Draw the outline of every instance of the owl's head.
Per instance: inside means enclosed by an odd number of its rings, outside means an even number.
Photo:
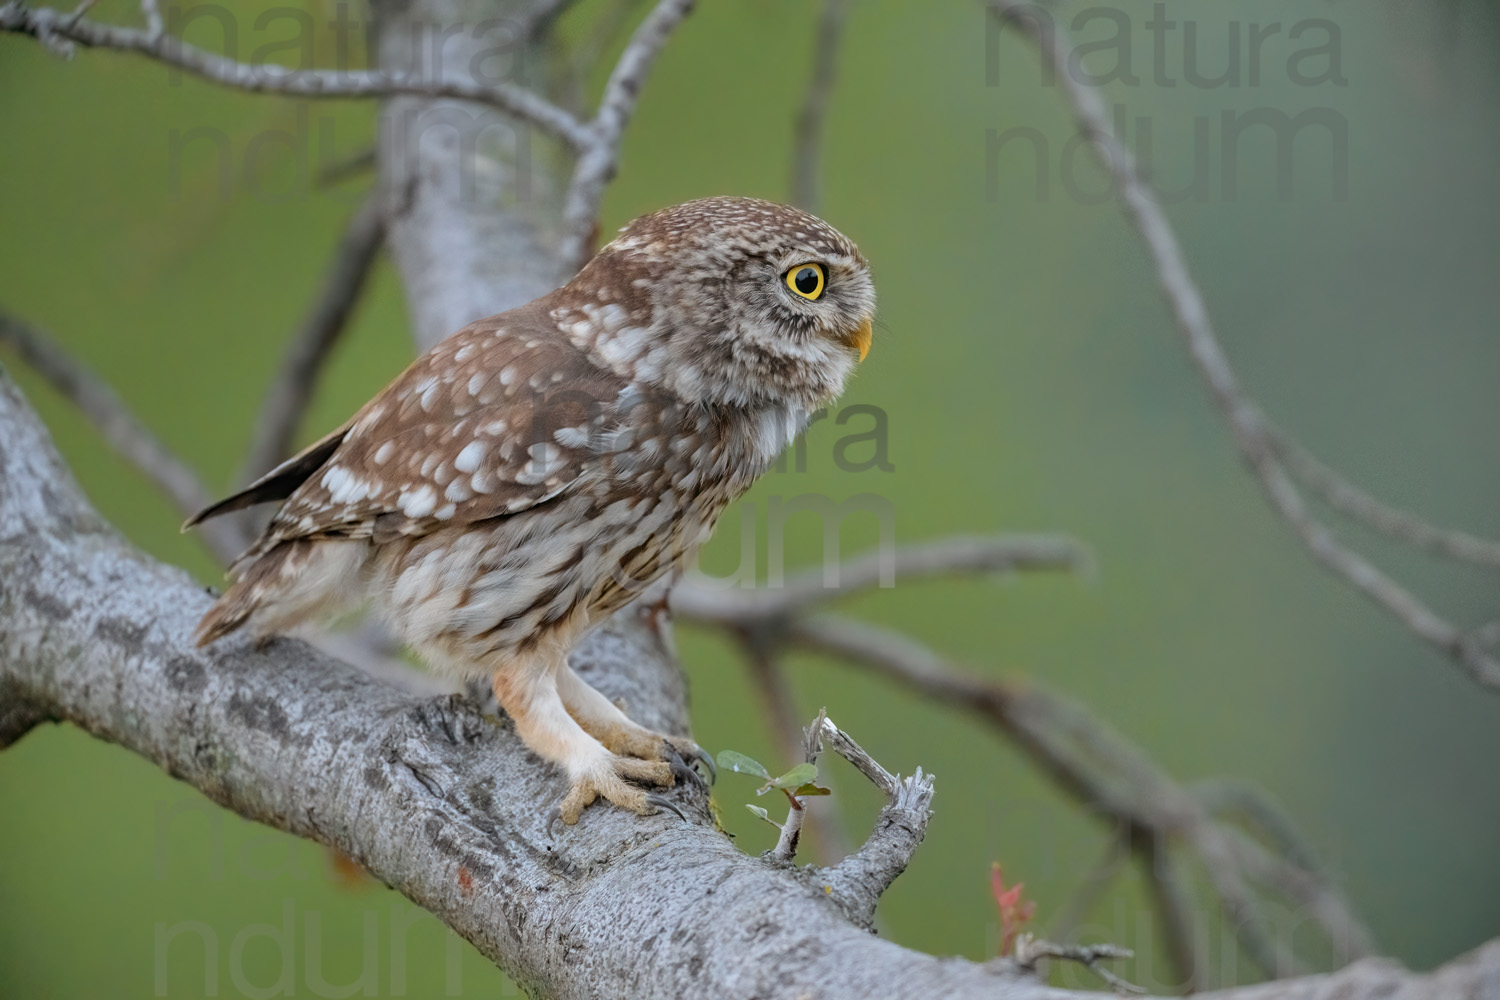
[[[588,317],[587,348],[622,375],[661,387],[687,402],[738,405],[780,404],[809,412],[833,400],[870,346],[875,295],[868,264],[851,241],[820,219],[794,208],[751,198],[717,197],[684,203],[635,219],[560,292],[568,311]]]

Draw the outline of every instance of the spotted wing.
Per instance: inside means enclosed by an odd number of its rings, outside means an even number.
[[[601,467],[601,459],[620,437],[618,404],[626,381],[591,361],[558,331],[538,303],[467,326],[423,356],[356,414],[333,454],[294,491],[268,528],[264,542],[323,535],[388,539],[515,513],[557,496]]]

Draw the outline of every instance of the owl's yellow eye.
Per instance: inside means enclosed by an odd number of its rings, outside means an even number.
[[[821,264],[810,262],[793,267],[785,273],[785,281],[788,288],[801,297],[811,300],[816,300],[822,295],[825,284],[825,270]]]

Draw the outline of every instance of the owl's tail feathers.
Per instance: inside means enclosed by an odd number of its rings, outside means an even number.
[[[185,532],[206,520],[228,512],[266,502],[286,499],[330,459],[348,432],[351,423],[346,424],[320,439],[274,468],[239,492],[196,513],[183,524],[181,530]]]
[[[321,537],[279,541],[259,552],[254,549],[233,568],[234,582],[204,616],[193,635],[198,646],[206,645],[250,623],[261,637],[279,632],[312,618],[342,612],[364,596],[369,545],[368,540]]]
[[[196,628],[193,637],[196,646],[201,647],[209,644],[241,627],[253,613],[254,607],[244,594],[236,593],[240,588],[236,583],[225,593],[205,615]]]
[[[293,543],[278,545],[254,559],[242,559],[231,572],[238,577],[203,617],[194,633],[195,644],[201,648],[235,631],[246,624],[282,582],[293,552],[297,546]]]

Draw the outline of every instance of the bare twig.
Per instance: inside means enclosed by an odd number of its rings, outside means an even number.
[[[1226,419],[1239,452],[1260,483],[1274,509],[1318,562],[1383,608],[1415,634],[1450,656],[1474,679],[1488,688],[1500,691],[1500,666],[1479,636],[1463,630],[1432,611],[1426,604],[1360,555],[1340,543],[1311,513],[1281,459],[1271,430],[1258,405],[1244,392],[1214,329],[1203,295],[1192,277],[1180,244],[1155,194],[1138,169],[1133,154],[1116,134],[1099,92],[1066,72],[1069,41],[1060,29],[1040,21],[1027,4],[1012,0],[989,0],[992,12],[1017,27],[1036,45],[1071,106],[1080,133],[1088,139],[1151,256],[1162,289],[1193,362]]]
[[[315,186],[320,189],[327,188],[360,176],[373,173],[377,167],[378,159],[376,146],[372,144],[321,164],[314,180]]]
[[[10,314],[0,312],[0,344],[8,345],[27,364],[79,410],[97,428],[111,447],[163,492],[181,515],[187,516],[205,507],[212,499],[193,470],[180,460],[132,413],[124,402],[105,382],[55,344],[53,340]],[[249,544],[249,537],[239,519],[224,518],[206,525],[201,537],[219,561],[227,563]]]
[[[268,470],[290,454],[294,435],[305,413],[324,362],[351,317],[377,257],[383,238],[384,226],[379,197],[369,196],[351,218],[312,306],[286,349],[277,375],[265,397],[255,426],[254,435],[239,481],[246,482]]]
[[[1207,964],[1197,927],[1192,899],[1180,866],[1173,855],[1165,838],[1154,835],[1134,838],[1139,865],[1145,875],[1153,906],[1169,957],[1177,977],[1177,987],[1185,994],[1196,992],[1210,985]]]
[[[1340,892],[1330,890],[1333,882],[1315,870],[1298,865],[1285,857],[1276,855],[1262,843],[1233,828],[1224,828],[1228,848],[1235,857],[1237,865],[1253,880],[1267,887],[1295,905],[1300,911],[1313,915],[1327,932],[1336,958],[1342,964],[1373,952],[1374,943],[1369,933],[1351,911],[1348,902]]]
[[[747,643],[746,664],[751,676],[752,687],[761,694],[774,736],[785,760],[791,762],[799,758],[815,764],[822,744],[816,741],[821,730],[820,723],[815,722],[816,731],[799,727],[796,722],[796,708],[786,674],[772,645]],[[813,830],[817,861],[826,865],[834,864],[850,852],[846,837],[831,810],[807,808],[808,803],[802,803],[803,808],[796,810],[796,829],[789,835],[788,824],[783,824],[783,841],[793,835],[786,861],[799,847],[797,840],[803,827]],[[831,787],[830,779],[819,776],[824,785]],[[780,841],[774,854],[779,856],[782,846]]]
[[[1313,870],[1321,868],[1316,853],[1281,809],[1263,790],[1241,780],[1217,778],[1193,783],[1188,789],[1211,814],[1225,818],[1237,816],[1246,828],[1267,842],[1274,852],[1302,869]]]
[[[858,770],[888,797],[896,796],[901,780],[887,771],[867,752],[846,733],[840,729],[825,715],[822,720],[822,736],[830,747]]]
[[[785,863],[792,862],[798,848],[801,830],[808,816],[808,809],[796,794],[788,793],[789,809],[787,819],[781,826],[781,833],[776,844],[768,854],[771,859]],[[821,740],[823,724],[826,720],[826,709],[822,709],[812,723],[803,733],[800,742],[803,762],[816,765],[822,750]]]
[[[1073,931],[1089,914],[1124,868],[1130,857],[1128,838],[1121,836],[1107,837],[1103,856],[1082,878],[1063,906],[1049,922],[1048,932],[1051,936],[1063,939],[1070,937]]]
[[[587,139],[579,151],[563,209],[563,234],[559,245],[558,256],[576,270],[592,255],[600,207],[605,189],[616,173],[620,141],[637,103],[646,78],[670,35],[693,8],[696,0],[661,0],[636,30],[606,84],[596,118],[586,127]]]
[[[158,0],[141,0],[142,11],[147,25],[147,34],[153,37],[161,37],[165,32],[165,26],[158,4]]]
[[[1129,959],[1135,954],[1129,949],[1106,943],[1087,945],[1063,945],[1035,938],[1028,934],[1022,934],[1017,941],[1015,951],[1016,962],[1024,969],[1033,970],[1041,959],[1065,960],[1082,964],[1106,983],[1116,992],[1127,996],[1145,994],[1145,990],[1113,974],[1099,964],[1103,960]]]
[[[276,65],[245,64],[196,47],[172,35],[77,19],[51,8],[30,8],[15,0],[0,6],[0,30],[34,36],[54,49],[71,44],[139,53],[205,79],[236,89],[311,98],[386,98],[401,95],[461,99],[492,106],[565,141],[576,150],[592,147],[594,134],[569,113],[524,88],[504,82],[480,83],[472,79],[426,79],[373,70],[294,69]]]
[[[1500,568],[1500,543],[1466,533],[1438,527],[1413,514],[1390,506],[1347,480],[1296,443],[1277,433],[1270,433],[1269,440],[1276,453],[1291,471],[1336,510],[1384,534],[1441,556],[1492,568]]]
[[[752,590],[730,590],[700,582],[684,581],[672,593],[673,612],[685,618],[711,623],[731,625],[763,624],[804,613],[828,602],[867,589],[893,586],[897,580],[977,573],[999,573],[1032,570],[1065,570],[1088,573],[1092,564],[1087,551],[1075,541],[1061,536],[958,536],[861,556],[849,561],[792,575],[780,587]]]
[[[810,212],[817,213],[821,200],[820,168],[822,139],[830,96],[837,76],[837,55],[848,11],[848,0],[824,0],[814,45],[813,68],[803,105],[796,119],[791,187],[793,203]]]
[[[822,875],[825,890],[853,921],[867,926],[872,923],[877,900],[906,867],[924,837],[931,812],[934,778],[917,766],[912,776],[904,779],[889,773],[847,734],[836,726],[824,713],[819,713],[820,737],[826,745],[848,761],[887,795],[889,801],[880,814],[871,835],[859,849]]]

